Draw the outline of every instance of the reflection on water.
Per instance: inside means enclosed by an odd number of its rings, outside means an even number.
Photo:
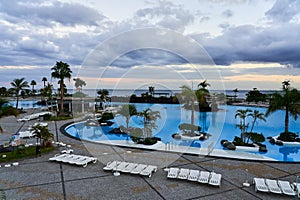
[[[288,162],[294,161],[295,160],[291,157],[287,157],[291,154],[297,154],[300,148],[300,147],[281,147],[280,146],[279,151],[283,156],[282,160]]]

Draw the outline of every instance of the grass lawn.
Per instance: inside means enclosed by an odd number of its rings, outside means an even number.
[[[3,162],[12,161],[28,157],[32,157],[36,156],[36,148],[35,146],[31,146],[29,147],[17,148],[13,151],[9,152],[6,152],[0,153],[0,163]],[[41,154],[47,153],[52,151],[57,147],[51,146],[53,147],[47,147],[41,148]],[[3,155],[6,155],[6,157],[3,157]]]

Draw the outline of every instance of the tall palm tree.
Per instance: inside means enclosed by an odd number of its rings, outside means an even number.
[[[135,105],[131,104],[123,104],[121,108],[119,112],[118,110],[118,114],[119,114],[125,117],[126,119],[126,127],[128,130],[129,124],[129,123],[131,116],[137,115],[138,113]]]
[[[46,83],[48,81],[46,77],[44,77],[43,76],[42,81],[45,89]]]
[[[145,136],[143,137],[152,137],[152,129],[157,129],[156,120],[161,117],[159,111],[152,111],[152,109],[148,108],[144,110],[141,112],[137,114],[142,117],[143,117],[144,130]]]
[[[19,79],[14,79],[12,83],[11,81],[11,85],[14,87],[12,88],[16,96],[16,109],[18,109],[18,105],[19,99],[20,91],[24,90],[25,88],[29,88],[28,82],[24,80],[26,79],[24,77]]]
[[[300,93],[297,89],[293,88],[290,87],[290,81],[283,81],[282,84],[283,93],[274,93],[271,98],[268,109],[266,113],[266,116],[268,116],[272,113],[278,110],[285,109],[285,128],[284,132],[287,133],[289,132],[289,115],[291,115],[296,121],[300,112]]]
[[[184,103],[185,101],[188,105],[190,102],[191,106],[191,111],[192,109],[191,116],[191,124],[194,125],[194,120],[195,104],[196,97],[195,92],[188,86],[184,85],[180,87],[182,89],[181,94],[181,95],[184,99]]]
[[[37,85],[36,81],[34,80],[32,80],[30,84],[32,87],[32,95],[34,95],[34,86]]]
[[[56,62],[56,65],[50,69],[54,71],[51,74],[52,78],[60,79],[59,80],[58,82],[60,86],[60,115],[64,115],[64,101],[63,103],[64,97],[64,79],[66,78],[70,81],[72,74],[72,72],[70,68],[69,64],[65,63],[61,61],[60,62]]]
[[[252,112],[252,110],[248,109],[245,110],[239,109],[236,111],[235,118],[239,117],[240,119],[241,120],[239,125],[237,125],[240,129],[241,130],[241,134],[240,138],[245,142],[245,139],[244,135],[248,126],[247,124],[246,126],[246,119],[249,115],[250,117],[250,112]]]
[[[250,116],[254,119],[253,120],[250,132],[252,132],[255,124],[257,120],[258,119],[264,121],[266,121],[265,114],[258,111],[259,110],[254,110],[253,112],[248,115]]]

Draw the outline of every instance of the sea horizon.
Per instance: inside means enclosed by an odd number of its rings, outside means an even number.
[[[127,97],[132,95],[133,94],[139,96],[143,93],[149,92],[148,91],[148,89],[107,89],[109,92],[109,96],[120,96]],[[223,93],[228,96],[238,95],[237,96],[237,98],[246,98],[246,94],[252,90],[239,90],[236,93],[232,90],[209,90],[211,94],[212,93],[220,94]],[[176,94],[181,92],[181,89],[172,90],[170,89],[155,89],[156,94],[157,93],[168,93],[173,96]],[[101,89],[83,89],[82,92],[90,97],[96,97],[97,95],[97,91]],[[271,90],[258,90],[262,93],[266,94],[270,94],[276,92],[280,92],[280,90],[273,90],[269,89]],[[68,93],[73,94],[76,92],[76,89],[68,89]]]

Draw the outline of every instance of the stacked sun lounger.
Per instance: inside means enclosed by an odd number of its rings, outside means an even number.
[[[171,167],[168,171],[167,178],[176,179],[186,180],[196,182],[207,184],[220,187],[221,185],[221,178],[222,178],[221,174],[219,174],[212,172],[196,170],[183,168],[179,168]]]
[[[134,163],[122,161],[111,161],[113,162],[109,162],[104,166],[103,170],[108,171],[116,171],[126,173],[135,174],[139,174],[139,175],[151,177],[153,173],[157,171],[157,166],[152,165],[148,165],[144,164]]]
[[[259,178],[255,178],[253,179],[254,187],[256,192],[268,192],[278,194],[283,194],[291,196],[295,196],[296,194],[296,187],[293,188],[293,185],[291,184],[287,181],[278,180]]]
[[[79,165],[85,167],[86,167],[88,163],[92,162],[95,163],[97,162],[97,158],[93,157],[85,156],[81,155],[69,154],[58,154],[60,155],[56,155],[53,157],[49,158],[49,161],[54,161],[66,163]]]

